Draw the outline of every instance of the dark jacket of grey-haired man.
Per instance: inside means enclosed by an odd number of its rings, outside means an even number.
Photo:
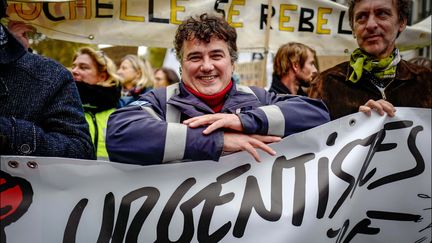
[[[95,155],[81,105],[80,99],[75,84],[69,71],[61,65],[50,59],[37,55],[28,52],[26,48],[9,33],[5,27],[0,24],[0,155],[17,155],[63,157],[90,159],[94,159]],[[0,18],[4,16],[5,2],[0,2]]]

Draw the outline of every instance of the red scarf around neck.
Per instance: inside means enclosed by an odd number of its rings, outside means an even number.
[[[201,100],[205,103],[216,113],[221,111],[223,107],[225,100],[225,96],[233,86],[232,82],[228,82],[230,83],[222,90],[218,93],[213,95],[206,95],[194,90],[190,87],[185,84],[186,89],[195,96]]]

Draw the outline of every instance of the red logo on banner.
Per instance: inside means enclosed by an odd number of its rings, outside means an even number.
[[[0,242],[6,243],[6,236],[4,230],[5,227],[14,222],[18,220],[21,216],[25,214],[32,202],[33,196],[33,191],[30,183],[26,180],[22,178],[18,177],[14,177],[5,172],[0,170]]]

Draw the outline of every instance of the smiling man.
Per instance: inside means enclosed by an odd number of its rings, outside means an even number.
[[[280,96],[270,93],[261,88],[235,85],[231,78],[237,58],[236,31],[224,19],[205,14],[196,18],[190,17],[179,26],[174,41],[177,57],[181,65],[181,82],[164,88],[156,89],[148,93],[132,104],[113,113],[108,123],[107,144],[110,160],[114,161],[146,165],[177,161],[206,160],[217,160],[225,153],[248,151],[256,161],[261,161],[257,149],[261,149],[272,156],[276,154],[267,144],[279,141],[283,137],[317,126],[330,120],[326,107],[321,101],[304,97]]]
[[[399,52],[395,45],[396,39],[406,27],[409,10],[409,0],[350,0],[349,5],[349,17],[351,26],[359,47],[352,53],[350,61],[338,65],[322,73],[314,83],[309,92],[309,97],[320,98],[327,104],[332,120],[361,110],[370,116],[371,110],[376,110],[379,114],[384,115],[394,116],[396,106],[431,108],[432,104],[431,95],[432,91],[430,79],[432,71],[409,63],[401,59]]]

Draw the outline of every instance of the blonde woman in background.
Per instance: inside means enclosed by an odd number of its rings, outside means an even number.
[[[138,56],[134,55],[127,55],[121,59],[121,63],[117,73],[123,79],[122,86],[122,96],[119,103],[119,107],[123,107],[134,101],[138,99],[140,95],[150,91],[153,87],[154,78],[153,74],[153,70],[150,64],[147,60],[141,60]]]
[[[120,83],[121,77],[116,74],[116,66],[114,62],[101,51],[97,51],[88,47],[84,47],[79,49],[73,57],[72,73],[76,82],[85,113],[85,117],[89,126],[90,131],[93,143],[96,153],[98,159],[108,160],[108,156],[105,144],[105,137],[108,117],[116,108],[120,98],[121,87]]]

